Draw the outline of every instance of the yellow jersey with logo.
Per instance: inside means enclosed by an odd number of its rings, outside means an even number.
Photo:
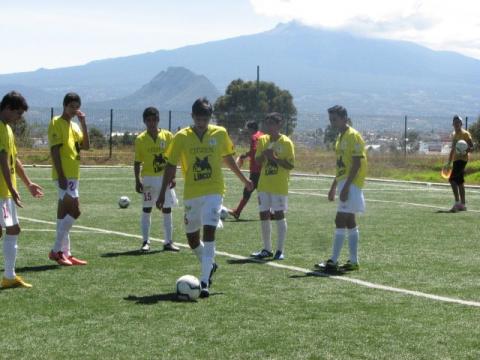
[[[336,180],[339,181],[347,178],[350,173],[353,161],[353,157],[360,157],[360,168],[352,182],[355,185],[360,188],[363,188],[366,175],[367,161],[365,143],[360,133],[356,130],[350,127],[348,127],[346,131],[338,135],[335,146],[336,154]]]
[[[258,188],[258,192],[267,192],[278,195],[288,195],[288,187],[290,171],[272,161],[266,160],[262,164]],[[261,155],[264,150],[269,149],[273,149],[275,155],[278,159],[287,161],[294,166],[295,159],[293,142],[285,135],[280,134],[280,138],[273,142],[270,135],[264,135],[259,138],[257,146],[257,158]]]
[[[460,132],[459,133],[455,132],[452,133],[452,148],[455,149],[456,144],[459,140],[463,140],[467,142],[468,145],[472,140],[471,134],[466,130],[462,128]],[[459,160],[468,161],[468,153],[462,154],[458,154],[455,150],[454,157],[453,161]]]
[[[195,133],[192,127],[182,129],[176,133],[171,144],[166,153],[168,163],[175,166],[180,163],[185,182],[184,189],[184,199],[186,200],[206,195],[218,194],[223,195],[225,191],[225,185],[222,171],[223,157],[234,154],[234,146],[225,128],[220,126],[212,125],[208,125],[208,128],[201,138]]]
[[[11,179],[11,183],[15,189],[17,188],[16,177],[16,172],[15,168],[17,156],[17,152],[14,135],[12,130],[10,126],[2,121],[0,121],[0,152],[5,152],[7,156],[7,161]],[[11,197],[11,193],[8,188],[2,171],[0,171],[0,199],[6,199]]]
[[[77,179],[79,178],[80,157],[80,146],[83,140],[83,134],[78,124],[64,119],[60,116],[55,116],[50,122],[48,130],[48,139],[50,148],[57,145],[61,145],[59,149],[62,169],[66,178]],[[57,181],[58,175],[55,166],[52,166],[52,179]]]
[[[173,134],[169,130],[159,129],[155,139],[146,131],[145,131],[138,135],[135,141],[135,162],[139,162],[142,163],[142,167],[141,176],[162,176],[167,163],[167,159],[165,153],[173,138]]]

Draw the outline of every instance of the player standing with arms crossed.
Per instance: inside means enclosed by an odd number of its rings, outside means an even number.
[[[256,160],[261,166],[261,172],[258,187],[259,214],[261,222],[261,235],[264,246],[262,250],[251,254],[252,257],[262,259],[273,256],[274,260],[284,260],[284,251],[287,229],[287,224],[285,216],[288,206],[288,185],[290,172],[294,167],[294,146],[291,140],[285,135],[280,133],[283,122],[282,116],[278,113],[269,113],[264,120],[264,129],[267,134],[260,137],[257,149]],[[274,212],[274,219],[277,225],[278,238],[275,256],[272,252],[271,231],[271,212]]]
[[[150,241],[149,236],[151,224],[151,215],[152,207],[155,203],[160,191],[163,178],[164,170],[167,164],[167,160],[165,153],[173,138],[173,134],[167,130],[158,128],[160,117],[158,109],[154,107],[147,107],[143,113],[143,121],[147,130],[138,135],[135,141],[135,151],[134,172],[136,185],[135,188],[137,193],[143,194],[143,209],[141,217],[141,227],[143,239],[141,251],[150,251]],[[173,236],[172,207],[178,204],[175,192],[172,187],[173,179],[166,192],[166,196],[165,203],[162,209],[165,241],[163,247],[164,251],[179,251],[179,248],[173,244]]]

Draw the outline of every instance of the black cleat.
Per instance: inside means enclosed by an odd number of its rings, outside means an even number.
[[[202,298],[208,298],[209,296],[209,290],[207,284],[206,284],[203,282],[201,282],[201,289],[199,297]]]

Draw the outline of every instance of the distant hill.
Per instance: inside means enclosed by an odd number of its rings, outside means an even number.
[[[165,50],[119,58],[100,60],[81,66],[4,75],[0,75],[0,85],[15,84],[40,89],[61,99],[67,90],[77,90],[86,102],[109,100],[128,96],[155,77],[160,69],[166,69],[171,66],[182,66],[206,77],[222,92],[231,80],[238,78],[254,80],[256,76],[256,66],[261,65],[261,79],[274,82],[281,87],[290,90],[299,112],[311,112],[324,113],[327,107],[336,103],[342,103],[354,114],[423,115],[441,115],[458,113],[477,115],[480,108],[480,61],[452,52],[436,51],[408,42],[366,38],[355,36],[347,33],[309,27],[294,22],[282,24],[267,32],[169,50]]]
[[[197,75],[185,68],[181,67],[170,67],[165,71],[163,71],[158,74],[150,81],[132,94],[122,98],[100,102],[87,102],[87,106],[91,108],[109,108],[132,109],[142,109],[148,106],[155,106],[163,110],[175,110],[179,111],[191,109],[192,102],[199,97],[205,96],[213,102],[220,94],[213,84],[203,75]]]

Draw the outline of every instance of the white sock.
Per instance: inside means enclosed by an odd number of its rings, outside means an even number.
[[[61,250],[67,257],[71,256],[70,245],[70,237],[68,233],[67,233],[65,238],[63,239],[62,244]]]
[[[15,265],[17,250],[17,241],[18,235],[9,235],[5,234],[3,241],[4,268],[4,277],[8,279],[12,279],[16,277],[15,270]]]
[[[201,240],[200,243],[196,248],[192,249],[192,250],[197,257],[197,258],[202,264],[203,252],[204,248],[204,244]]]
[[[269,220],[261,220],[262,242],[263,240],[264,245],[264,249],[271,252],[272,251],[271,234],[271,221]]]
[[[142,212],[141,221],[141,228],[142,232],[143,242],[149,243],[149,237],[151,222],[151,213]]]
[[[62,245],[65,238],[65,242],[68,236],[68,242],[69,240],[69,232],[71,229],[76,219],[67,214],[63,220],[61,222],[59,228],[59,235],[56,235],[61,238],[60,249],[57,251],[61,251]],[[70,247],[70,245],[67,246]],[[56,251],[55,248],[54,251]]]
[[[208,285],[208,282],[212,268],[214,260],[215,252],[215,241],[211,241],[209,242],[205,241],[204,244],[204,248],[202,260],[202,267],[201,265],[202,270],[201,281]]]
[[[57,217],[56,228],[56,239],[52,250],[56,253],[60,251],[61,251],[63,239],[61,232],[61,227],[63,220],[64,219],[58,219]]]
[[[355,264],[358,263],[358,249],[359,235],[359,231],[358,227],[356,227],[352,229],[349,229],[348,234],[349,243],[350,261]]]
[[[165,243],[163,244],[169,244],[173,242],[173,232],[172,217],[172,213],[169,213],[165,214],[164,212],[163,217],[164,231]]]
[[[343,228],[337,228],[335,232],[332,254],[331,260],[332,258],[333,262],[337,262],[342,248],[345,236],[346,230]]]
[[[286,237],[287,229],[287,225],[286,218],[282,218],[284,219],[278,220],[276,221],[277,225],[278,234],[277,251],[281,251],[283,254],[284,250],[284,246]]]

